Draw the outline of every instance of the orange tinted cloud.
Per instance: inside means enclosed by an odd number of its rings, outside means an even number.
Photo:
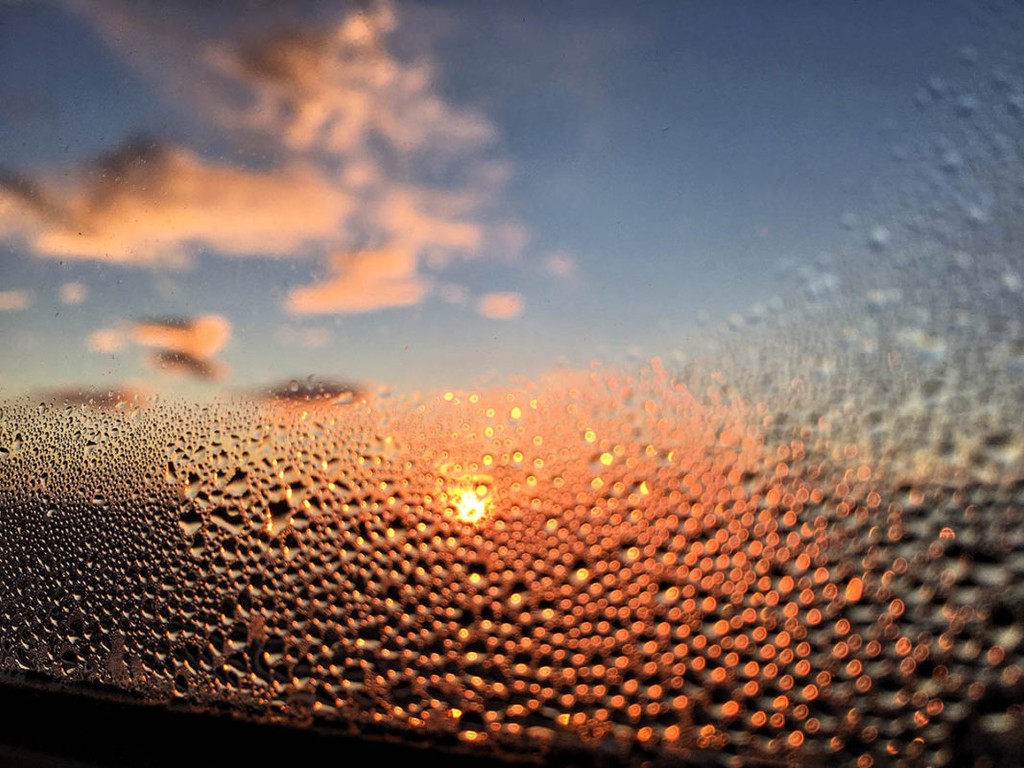
[[[468,146],[482,145],[492,138],[495,130],[484,117],[470,110],[452,108],[437,92],[429,61],[401,62],[387,51],[387,37],[397,26],[396,15],[388,4],[381,3],[351,14],[329,29],[288,29],[275,31],[256,43],[241,47],[219,44],[209,47],[206,58],[215,71],[248,87],[254,100],[248,109],[223,108],[217,115],[226,124],[277,133],[288,147],[298,150],[316,149],[345,155],[364,154],[374,136],[406,154],[425,151],[463,154]]]
[[[480,248],[484,235],[483,226],[468,219],[472,212],[472,203],[463,196],[405,186],[394,186],[384,194],[374,213],[377,225],[394,240],[419,253],[442,261],[445,255],[456,252],[471,253]]]
[[[246,88],[254,99],[249,109],[223,108],[217,113],[220,121],[265,133],[297,152],[313,150],[345,159],[345,168],[339,180],[361,202],[353,217],[354,227],[382,246],[372,250],[344,248],[328,260],[329,278],[291,291],[285,307],[292,313],[357,313],[418,304],[425,297],[430,280],[422,270],[445,268],[455,256],[472,257],[480,252],[488,229],[481,220],[481,202],[503,186],[508,171],[501,164],[484,160],[479,151],[493,138],[494,129],[481,115],[451,107],[438,95],[430,67],[425,62],[403,63],[387,51],[387,36],[396,26],[395,15],[386,4],[346,17],[330,30],[280,31],[252,45],[236,48],[221,45],[210,48],[209,59],[217,70]],[[426,160],[435,165],[439,158],[461,183],[446,189],[416,182],[414,169]]]
[[[85,259],[126,264],[152,264],[182,262],[193,246],[202,246],[223,254],[273,256],[290,255],[307,243],[334,238],[351,207],[350,198],[310,166],[294,162],[276,171],[257,171],[206,161],[187,149],[135,140],[102,157],[63,187],[34,183],[32,195],[0,180],[0,230],[19,229],[36,253],[47,256]]]
[[[462,195],[434,192],[403,185],[385,190],[371,214],[373,228],[389,245],[382,249],[342,252],[331,257],[328,263],[330,275],[326,280],[295,289],[289,295],[285,308],[294,313],[361,313],[418,304],[426,296],[430,281],[421,271],[421,259],[438,268],[447,263],[453,254],[472,254],[480,248],[484,237],[484,227],[470,219],[472,203]]]
[[[225,317],[212,314],[197,317],[139,321],[126,324],[121,328],[106,328],[95,331],[88,338],[88,346],[94,352],[108,354],[118,353],[130,342],[152,350],[148,360],[149,364],[162,372],[187,375],[202,379],[222,378],[228,369],[214,358],[231,337],[231,324]]]
[[[498,292],[485,294],[478,302],[477,309],[482,316],[493,319],[512,319],[521,315],[525,308],[525,299],[521,294],[514,292]]]
[[[192,318],[144,321],[132,324],[130,333],[134,342],[140,345],[164,351],[183,354],[201,360],[210,360],[231,337],[231,324],[225,317],[218,315],[205,315]]]
[[[394,248],[377,251],[362,251],[336,254],[330,261],[331,277],[321,282],[295,289],[288,295],[287,308],[296,314],[335,313],[341,314],[367,312],[386,308],[407,306],[419,303],[427,292],[427,283],[417,272],[416,254],[411,250]]]
[[[199,16],[160,13],[155,5],[110,0],[74,5],[112,47],[199,116],[279,158],[277,169],[256,169],[207,160],[189,149],[133,142],[75,175],[50,180],[0,178],[0,235],[19,234],[37,254],[153,267],[184,263],[197,248],[214,254],[288,257],[322,255],[328,278],[292,290],[284,306],[291,313],[353,313],[421,303],[435,274],[461,259],[517,254],[528,237],[522,227],[505,219],[498,204],[510,173],[509,165],[492,154],[497,130],[482,113],[452,103],[441,94],[429,55],[407,61],[393,53],[390,37],[399,24],[390,2],[375,3],[313,28],[282,23],[289,11],[259,6],[246,21],[249,31],[263,25],[264,34],[212,39]]]

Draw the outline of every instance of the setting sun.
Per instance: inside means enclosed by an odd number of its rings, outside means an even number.
[[[471,490],[466,490],[456,494],[453,498],[453,506],[456,516],[460,521],[468,523],[475,523],[481,520],[487,513],[489,505],[485,499],[478,496],[476,492]]]

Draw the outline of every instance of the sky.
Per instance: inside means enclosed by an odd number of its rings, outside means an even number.
[[[597,359],[682,358],[712,329],[740,316],[771,311],[773,297],[794,293],[825,255],[868,245],[872,211],[892,179],[900,146],[930,129],[914,95],[986,40],[987,30],[970,3],[671,2],[663,3],[273,3],[256,0],[220,4],[56,0],[0,4],[0,394],[78,388],[199,393],[258,390],[312,375],[403,391],[476,386]]]

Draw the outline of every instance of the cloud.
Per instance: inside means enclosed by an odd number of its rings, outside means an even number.
[[[455,257],[471,258],[480,253],[491,232],[502,235],[490,240],[513,243],[526,237],[510,222],[483,223],[485,203],[506,183],[509,172],[506,164],[487,159],[481,152],[495,137],[494,127],[480,114],[452,107],[439,96],[429,62],[403,63],[388,52],[387,38],[397,25],[396,17],[387,4],[351,15],[328,30],[283,29],[241,48],[219,45],[209,48],[208,59],[216,70],[246,89],[253,102],[242,110],[227,106],[217,114],[222,122],[277,137],[289,150],[331,156],[343,161],[341,181],[361,202],[353,217],[353,231],[362,232],[370,247],[342,247],[327,261],[328,278],[290,291],[285,306],[291,313],[360,313],[421,303],[432,281],[423,271],[446,269]],[[435,173],[439,167],[456,182],[443,188],[416,178]]]
[[[32,301],[31,294],[23,290],[7,290],[5,291],[0,291],[0,312],[17,312],[25,310],[31,305]]]
[[[427,294],[431,281],[421,270],[421,259],[438,268],[443,266],[456,254],[471,254],[481,247],[485,229],[465,216],[473,204],[462,195],[431,193],[407,186],[396,186],[386,191],[372,213],[372,228],[389,245],[375,250],[342,251],[333,255],[328,262],[329,277],[323,281],[291,290],[286,302],[286,310],[296,314],[327,313],[347,314],[371,312],[389,308],[410,306],[420,303]]]
[[[59,291],[59,296],[61,303],[68,305],[75,305],[83,303],[86,299],[88,295],[88,290],[87,286],[79,282],[68,282],[61,285]]]
[[[231,337],[231,324],[224,316],[212,314],[193,317],[128,322],[119,328],[106,328],[95,331],[88,338],[88,346],[94,352],[108,354],[120,352],[130,343],[152,350],[148,358],[149,364],[161,372],[187,375],[206,380],[224,378],[228,368],[214,358]]]
[[[150,354],[148,361],[149,365],[162,373],[167,374],[190,377],[208,381],[222,379],[226,376],[227,367],[217,361],[197,358],[186,353],[170,350],[159,350]]]
[[[333,313],[342,314],[367,312],[386,308],[409,306],[419,303],[426,294],[428,285],[417,272],[416,255],[410,249],[393,248],[376,251],[361,251],[336,254],[330,261],[332,276],[324,281],[292,290],[287,299],[287,310],[297,314]]]
[[[558,251],[548,255],[543,264],[544,270],[550,274],[560,278],[567,279],[574,277],[577,273],[578,267],[575,258],[571,255],[563,251]]]
[[[58,218],[59,214],[36,181],[24,175],[0,168],[0,236],[7,237],[18,234],[19,227],[25,226],[26,222],[21,222],[18,214],[24,213],[30,216],[33,223],[39,223]]]
[[[87,345],[90,350],[99,354],[114,354],[122,350],[126,344],[127,340],[124,332],[115,328],[104,328],[95,331],[88,336]]]
[[[397,18],[390,5],[382,3],[349,15],[329,29],[281,28],[247,46],[215,44],[208,48],[207,61],[216,72],[247,87],[252,102],[247,110],[222,109],[217,116],[229,125],[277,133],[291,149],[325,151],[344,155],[363,154],[369,141],[380,140],[405,155],[421,152],[463,154],[468,146],[481,146],[494,138],[494,128],[486,118],[470,110],[454,108],[438,95],[431,65],[428,61],[401,62],[388,52],[385,40],[397,27]]]
[[[64,184],[35,180],[27,182],[0,177],[0,231],[18,230],[39,256],[85,259],[129,265],[180,264],[197,245],[227,255],[289,256],[308,243],[335,238],[352,204],[349,195],[335,187],[310,165],[293,162],[275,171],[256,171],[204,160],[190,150],[145,140],[134,140],[95,160]]]
[[[318,378],[313,375],[301,380],[293,379],[271,388],[267,391],[260,393],[263,398],[281,405],[290,404],[301,407],[312,405],[332,406],[337,405],[346,405],[369,399],[373,395],[360,384],[348,381]]]
[[[445,256],[456,253],[470,253],[479,250],[484,236],[483,227],[469,219],[473,204],[466,196],[412,188],[408,186],[394,186],[384,194],[374,213],[376,223],[391,241],[415,253],[428,256],[438,265],[445,263]]]
[[[498,292],[485,294],[479,301],[477,305],[478,314],[491,319],[512,319],[520,316],[525,308],[525,299],[521,294],[514,292]]]
[[[183,354],[201,360],[209,360],[224,346],[231,336],[231,323],[222,315],[205,315],[192,318],[176,318],[161,320],[138,321],[132,324],[130,330],[131,339],[139,345],[165,351]]]
[[[161,4],[106,0],[66,0],[125,60],[158,83],[174,104],[259,152],[270,166],[251,167],[208,157],[184,145],[134,140],[78,170],[45,177],[0,175],[0,237],[19,236],[37,255],[98,261],[149,268],[185,265],[198,250],[215,255],[319,259],[326,278],[291,290],[283,307],[295,314],[368,312],[422,302],[439,273],[468,258],[517,256],[528,238],[525,229],[502,212],[500,201],[512,169],[496,152],[497,129],[482,112],[452,103],[442,92],[432,58],[425,53],[403,58],[393,53],[392,37],[400,23],[391,3],[373,3],[331,19],[320,12],[315,25],[284,21],[295,9],[266,3],[225,27],[226,12],[199,4],[191,15],[166,11]],[[234,33],[218,37],[212,32],[229,28]]]

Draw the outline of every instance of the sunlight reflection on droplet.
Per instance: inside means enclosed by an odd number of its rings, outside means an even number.
[[[478,495],[476,491],[470,490],[461,490],[454,493],[452,497],[453,505],[457,519],[466,523],[477,523],[487,514],[490,505],[487,500]]]

